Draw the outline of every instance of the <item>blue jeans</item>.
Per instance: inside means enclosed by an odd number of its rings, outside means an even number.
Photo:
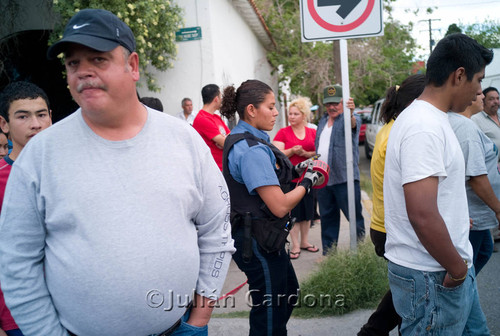
[[[325,255],[330,248],[337,245],[340,227],[340,209],[346,218],[349,218],[347,183],[342,183],[337,185],[327,186],[318,190],[318,199],[321,221],[321,231],[323,254]],[[360,186],[359,181],[354,181],[355,193],[356,228],[358,240],[364,239],[365,234],[365,226],[362,212]]]
[[[473,262],[476,274],[477,275],[489,260],[492,254],[493,250],[493,240],[489,229],[485,229],[487,230],[470,231],[469,236],[469,240],[472,246],[473,250]]]
[[[189,318],[191,310],[189,309],[188,309],[181,319],[181,323],[179,327],[172,333],[172,336],[208,336],[208,325],[202,326],[204,327],[199,327],[188,324],[187,325],[187,321]]]
[[[397,312],[402,318],[401,335],[433,335],[438,336],[479,335],[490,335],[486,322],[485,316],[481,308],[477,291],[474,268],[470,268],[464,283],[454,288],[447,288],[442,285],[446,271],[431,272],[419,271],[388,262],[388,274],[390,286],[393,297],[393,302]]]
[[[191,312],[191,308],[187,310],[186,310],[185,314],[181,317],[181,323],[175,330],[171,335],[172,336],[208,336],[208,325],[202,326],[204,327],[199,327],[188,324],[187,323],[188,320]],[[149,335],[152,336],[156,336],[157,334],[153,335]]]

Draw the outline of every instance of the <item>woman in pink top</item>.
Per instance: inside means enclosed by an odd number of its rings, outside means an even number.
[[[292,101],[289,106],[288,117],[290,126],[280,129],[274,138],[273,144],[289,157],[292,164],[295,165],[310,158],[316,154],[315,149],[315,144],[316,130],[306,127],[310,113],[311,101],[306,98],[301,97]],[[292,211],[292,217],[296,217],[296,223],[290,234],[292,242],[292,248],[290,254],[290,259],[297,259],[300,255],[301,250],[305,250],[311,252],[318,252],[319,249],[308,242],[308,235],[310,227],[310,222],[313,218],[314,208],[313,193],[308,193]],[[295,186],[298,179],[292,181],[292,190]],[[299,241],[299,233],[300,235],[300,244]]]

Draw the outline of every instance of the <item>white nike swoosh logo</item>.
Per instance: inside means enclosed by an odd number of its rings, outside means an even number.
[[[73,27],[74,30],[79,29],[88,25],[90,24],[88,23],[87,23],[80,25],[76,25],[76,23]]]

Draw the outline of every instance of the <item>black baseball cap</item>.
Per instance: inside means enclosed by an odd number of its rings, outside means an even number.
[[[102,52],[110,51],[121,45],[131,52],[134,52],[136,46],[134,36],[130,28],[114,14],[106,10],[100,9],[83,9],[74,15],[69,21],[65,28],[62,39],[55,43],[48,49],[47,54],[48,59],[52,59],[56,58],[58,54],[65,51],[69,43],[77,43]]]

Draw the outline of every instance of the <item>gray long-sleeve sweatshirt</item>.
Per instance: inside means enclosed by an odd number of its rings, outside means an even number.
[[[134,138],[123,141],[108,141],[95,134],[85,123],[80,110],[39,134],[30,141],[14,164],[7,186],[0,222],[0,280],[7,304],[13,316],[25,335],[67,335],[66,328],[79,335],[149,335],[164,331],[182,316],[195,291],[201,295],[214,298],[220,294],[234,249],[230,231],[229,215],[230,207],[226,184],[206,145],[190,125],[176,118],[148,109],[148,118],[142,130]]]

